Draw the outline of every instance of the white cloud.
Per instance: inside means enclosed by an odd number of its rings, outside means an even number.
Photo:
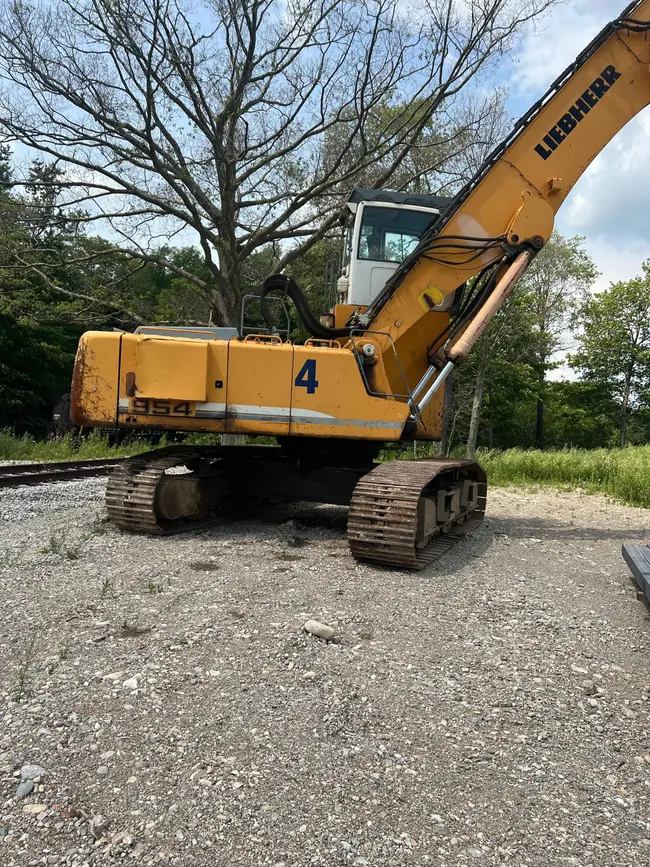
[[[576,187],[561,213],[561,223],[565,226],[607,246],[645,249],[645,257],[650,259],[650,171],[650,112],[646,110],[629,124],[606,148],[587,171]]]
[[[529,96],[541,95],[551,83],[576,57],[608,22],[620,12],[617,3],[610,0],[573,0],[558,6],[538,24],[530,28],[521,43],[511,83],[514,96]]]
[[[592,236],[587,235],[585,245],[587,251],[601,273],[594,286],[594,291],[599,292],[608,288],[613,282],[626,281],[642,273],[642,263],[650,258],[650,239],[646,242],[632,242],[628,241],[624,243],[617,241],[615,234],[611,241],[600,241]],[[580,226],[560,224],[559,229],[566,235],[580,234]]]

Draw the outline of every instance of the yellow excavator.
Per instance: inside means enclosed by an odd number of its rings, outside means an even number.
[[[258,296],[265,326],[250,334],[245,330],[140,328],[134,333],[88,332],[80,340],[72,386],[72,415],[76,424],[273,437],[278,446],[232,445],[165,448],[127,460],[110,477],[105,498],[110,519],[122,529],[147,533],[169,533],[232,511],[236,503],[267,498],[349,505],[348,539],[354,557],[374,563],[413,569],[424,567],[482,521],[486,500],[486,475],[478,464],[465,460],[431,459],[375,463],[384,444],[441,439],[444,380],[465,358],[552,233],[555,214],[595,156],[650,100],[650,0],[636,0],[603,30],[516,125],[505,140],[453,200],[376,190],[354,190],[343,212],[344,256],[332,311],[319,319],[310,310],[300,285],[284,274],[267,277]],[[289,341],[276,323],[278,299],[283,310],[288,296],[311,337],[301,346]]]

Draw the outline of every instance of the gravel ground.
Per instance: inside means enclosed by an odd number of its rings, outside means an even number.
[[[648,538],[650,513],[575,493],[494,490],[485,527],[423,574],[389,571],[354,563],[346,548],[344,509],[317,508],[224,526],[167,539],[123,535],[104,522],[101,504],[103,479],[0,492],[0,865],[111,865],[115,864],[232,865],[441,865],[643,865],[650,860],[649,616],[638,600],[619,552],[621,541]],[[310,616],[335,627],[336,638],[328,643],[301,631]]]

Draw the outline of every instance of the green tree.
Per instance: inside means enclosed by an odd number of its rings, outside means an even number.
[[[493,445],[493,434],[495,419],[502,401],[507,398],[509,403],[518,395],[529,393],[532,382],[531,369],[531,359],[535,356],[537,343],[541,336],[534,329],[534,319],[524,297],[514,294],[499,312],[473,350],[468,360],[468,371],[471,375],[470,386],[471,407],[467,439],[467,456],[474,457],[479,439],[479,431],[487,394],[488,422],[488,445]]]
[[[546,432],[546,445],[550,448],[560,449],[570,447],[589,448],[614,447],[618,441],[618,426],[619,416],[617,404],[612,398],[607,383],[578,380],[550,382],[546,384],[545,400],[547,421]]]
[[[517,288],[471,353],[466,365],[454,374],[455,397],[451,403],[451,440],[466,441],[468,456],[474,456],[478,444],[501,447],[539,445],[543,443],[545,394],[549,386],[545,379],[548,371],[556,366],[555,355],[566,347],[571,338],[570,330],[586,293],[597,273],[593,263],[584,250],[582,238],[565,238],[556,232],[525,274]]]
[[[650,388],[650,259],[643,266],[643,275],[629,281],[614,284],[607,290],[596,295],[584,305],[581,318],[582,332],[578,338],[580,348],[571,358],[571,363],[580,373],[585,381],[606,385],[618,405],[620,417],[619,428],[621,448],[626,446],[628,418],[631,410],[648,403]]]
[[[0,150],[0,381],[0,425],[41,434],[48,428],[53,401],[69,390],[75,352],[79,337],[84,330],[118,327],[131,328],[139,324],[162,322],[177,324],[209,321],[210,307],[194,283],[154,262],[137,262],[103,238],[86,236],[84,223],[69,218],[71,211],[62,204],[64,182],[57,167],[36,159],[29,170],[30,184],[19,194],[12,186],[11,155],[6,147]],[[178,264],[178,271],[210,278],[201,253],[193,247],[176,248],[161,248],[162,257]]]
[[[533,327],[537,333],[530,362],[535,368],[538,392],[535,428],[535,443],[538,449],[545,445],[544,420],[546,377],[549,370],[556,366],[553,359],[560,352],[568,348],[569,328],[598,274],[596,267],[584,248],[584,237],[565,238],[556,231],[523,277],[517,291],[532,316]]]
[[[69,390],[71,368],[79,333],[71,326],[19,322],[11,316],[0,313],[0,428],[11,427],[19,433],[28,432],[42,437],[47,431],[53,404],[59,396]]]

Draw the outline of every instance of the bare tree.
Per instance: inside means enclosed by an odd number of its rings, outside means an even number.
[[[192,281],[207,295],[216,322],[233,322],[238,305],[243,262],[264,244],[279,245],[282,267],[325,235],[336,220],[336,198],[362,176],[376,185],[390,185],[398,175],[402,188],[447,166],[491,134],[493,97],[469,99],[468,86],[510,50],[520,29],[558,0],[416,0],[410,10],[399,0],[44,0],[40,4],[6,3],[0,15],[0,128],[5,143],[20,142],[64,167],[68,203],[80,223],[90,224],[136,259],[155,262]],[[211,280],[188,274],[155,251],[178,236],[201,247]],[[428,154],[425,160],[411,158],[426,130]]]

